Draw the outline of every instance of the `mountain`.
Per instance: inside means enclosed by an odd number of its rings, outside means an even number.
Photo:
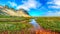
[[[22,9],[18,9],[20,10],[17,10],[17,14],[20,16],[23,16],[28,17],[29,15],[29,14],[26,10]]]
[[[0,14],[3,15],[1,14],[6,15],[14,16],[25,17],[30,17],[29,13],[25,10],[24,9],[16,10],[12,9],[14,8],[10,8],[6,6],[5,7],[1,6],[0,7]]]

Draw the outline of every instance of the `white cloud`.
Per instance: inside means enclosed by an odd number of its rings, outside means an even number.
[[[55,4],[60,6],[60,0],[54,0],[54,2]]]
[[[14,2],[12,2],[8,1],[8,5],[9,4],[13,7],[18,5]]]
[[[47,6],[50,8],[56,8],[56,9],[60,8],[60,0],[52,0],[51,2],[47,2],[47,4],[55,4],[53,5]]]
[[[60,10],[57,9],[60,9],[60,0],[51,0],[53,1],[46,3],[51,5],[48,6],[48,8],[52,9],[52,8],[56,10],[54,11],[52,10],[47,12],[46,16],[60,16]],[[53,4],[53,5],[52,6],[52,4]]]
[[[26,0],[28,1],[23,1],[23,4],[18,6],[17,5],[17,9],[18,9],[22,8],[26,10],[30,10],[30,8],[32,8],[36,9],[39,5],[39,3],[35,0]]]
[[[51,11],[47,11],[49,12],[45,15],[48,16],[60,16],[60,11],[53,12]]]

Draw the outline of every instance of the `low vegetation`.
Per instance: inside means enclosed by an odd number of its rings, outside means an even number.
[[[36,19],[37,23],[39,23],[40,26],[48,30],[56,31],[60,32],[60,17],[39,17]]]
[[[30,22],[30,18],[31,20],[32,18],[36,20],[39,25],[43,28],[47,30],[57,31],[60,32],[60,17],[26,17],[28,18],[24,17],[19,17],[13,16],[15,17],[9,16],[3,16],[5,17],[0,17],[0,31],[8,30],[12,31],[16,30],[14,31],[19,30],[24,30],[25,29],[26,30],[33,27],[32,26],[29,22]]]
[[[22,17],[18,17],[14,16],[16,17],[10,16],[5,16],[3,17],[4,16],[0,17],[0,31],[6,31],[4,30],[13,31],[17,31],[15,30],[19,31],[18,30],[26,29],[26,30],[32,27],[31,23],[30,25],[29,23],[31,18],[27,17],[28,18],[24,17],[26,18]],[[0,14],[0,16],[1,16],[1,15]]]

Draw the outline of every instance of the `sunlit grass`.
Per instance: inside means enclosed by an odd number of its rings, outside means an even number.
[[[22,29],[30,28],[31,26],[32,25],[28,23],[24,23],[18,22],[20,23],[14,22],[15,23],[11,22],[0,22],[0,31],[6,31],[4,30],[13,31],[17,30],[18,31]]]
[[[32,27],[32,25],[30,23],[29,25],[30,19],[29,17],[25,18],[27,17],[22,17],[10,16],[2,16],[0,15],[1,16],[0,19],[0,31],[7,31],[5,30],[10,31],[19,31],[23,29],[27,29],[26,30]]]
[[[60,17],[38,17],[36,20],[38,24],[39,22],[39,26],[40,24],[43,28],[52,30],[53,31],[60,31]]]

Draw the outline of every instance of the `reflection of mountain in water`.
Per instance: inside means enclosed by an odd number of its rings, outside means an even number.
[[[19,16],[26,17],[30,17],[28,12],[26,10],[22,9],[18,10],[14,10],[13,8],[4,7],[0,6],[0,14],[13,16]]]

